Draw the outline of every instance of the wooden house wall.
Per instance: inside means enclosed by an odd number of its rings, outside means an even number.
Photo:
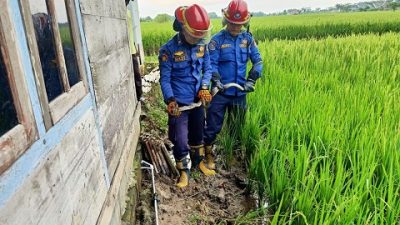
[[[101,4],[95,0],[81,0],[81,6],[82,16],[89,56],[90,66],[92,72],[94,89],[97,107],[99,111],[100,124],[105,147],[105,153],[109,175],[111,179],[114,175],[129,133],[132,127],[133,117],[137,100],[136,102],[135,89],[133,79],[133,69],[131,56],[129,50],[126,20],[126,7],[124,1],[120,0],[116,1],[102,1]]]
[[[99,144],[96,135],[94,118],[91,110],[87,110],[79,121],[65,136],[60,143],[51,150],[24,182],[20,189],[16,192],[4,207],[0,211],[0,224],[14,225],[31,224],[95,224],[107,193],[107,187],[103,174],[103,170],[99,154]]]
[[[83,43],[85,65],[88,78],[89,92],[82,100],[52,127],[46,132],[41,117],[39,100],[37,91],[24,32],[24,28],[19,9],[18,1],[8,0],[12,8],[15,25],[20,35],[15,40],[20,45],[19,54],[23,55],[25,74],[30,92],[30,98],[35,100],[33,107],[40,137],[6,172],[0,175],[0,224],[14,225],[27,224],[89,224],[120,224],[122,215],[125,209],[126,195],[131,179],[132,163],[140,131],[139,119],[140,113],[140,104],[136,101],[132,63],[129,49],[126,24],[126,9],[124,1],[104,0],[100,1],[88,0],[75,0]]]

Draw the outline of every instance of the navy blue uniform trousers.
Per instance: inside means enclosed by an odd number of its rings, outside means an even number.
[[[244,122],[244,116],[246,109],[246,95],[236,96],[231,96],[220,94],[214,96],[207,111],[206,126],[204,136],[204,142],[207,146],[213,144],[215,140],[217,135],[221,130],[223,125],[225,113],[227,110],[230,118],[227,123],[234,123],[239,126]]]
[[[186,156],[190,153],[190,146],[195,146],[203,144],[203,140],[204,124],[205,121],[204,116],[204,108],[200,106],[200,107],[195,108],[187,111],[183,111],[180,116],[176,117],[169,115],[168,124],[168,133],[170,141],[174,144],[173,151],[174,156],[176,160],[180,160]]]

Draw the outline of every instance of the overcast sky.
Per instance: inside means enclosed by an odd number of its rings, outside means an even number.
[[[209,12],[216,12],[219,16],[221,13],[221,9],[226,7],[229,3],[230,0],[138,0],[139,7],[140,11],[140,17],[144,17],[151,16],[153,19],[157,14],[166,13],[170,15],[173,15],[176,8],[181,5],[188,5],[196,3],[204,7]],[[326,8],[332,6],[336,4],[353,3],[359,2],[362,0],[247,0],[248,5],[250,11],[255,12],[262,11],[266,13],[278,12],[287,9],[307,7],[316,8]]]

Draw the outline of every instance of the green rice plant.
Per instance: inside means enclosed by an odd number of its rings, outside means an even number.
[[[222,156],[225,167],[229,169],[231,167],[234,157],[234,153],[235,147],[237,144],[237,140],[235,136],[231,136],[232,132],[229,132],[229,128],[224,128],[218,137],[218,147],[220,155]]]
[[[265,75],[256,87],[256,92],[248,95],[248,110],[245,123],[255,127],[245,127],[242,138],[249,136],[261,138],[253,142],[249,138],[244,140],[245,149],[253,149],[250,160],[249,171],[250,178],[258,183],[260,196],[268,199],[275,212],[272,224],[398,224],[400,220],[400,158],[399,154],[400,144],[400,35],[395,33],[379,35],[348,36],[350,37],[288,41],[269,41],[259,44],[265,64]]]
[[[260,112],[256,110],[254,110],[251,114],[247,113],[245,117],[245,121],[240,128],[239,133],[239,138],[240,142],[239,143],[242,150],[244,150],[245,155],[247,159],[250,159],[257,150],[259,148],[260,142],[259,142],[262,138],[264,136],[265,130],[266,125],[260,126],[258,122],[260,120],[259,116]]]
[[[266,213],[266,209],[264,208],[259,208],[248,212],[245,214],[238,217],[234,220],[234,224],[237,225],[241,225],[258,224],[262,224],[263,221]]]
[[[223,127],[220,134],[217,138],[218,138],[218,145],[221,153],[222,153],[225,163],[224,161],[226,167],[229,168],[231,167],[235,157],[234,158],[235,153],[241,153],[239,143],[240,137],[242,132],[241,131],[245,121],[245,110],[235,107],[228,107],[225,118]],[[236,154],[236,159],[240,158],[244,158],[244,156],[238,158]]]
[[[60,26],[59,28],[60,36],[63,47],[73,48],[73,46],[71,34],[70,28],[68,24],[59,24]]]

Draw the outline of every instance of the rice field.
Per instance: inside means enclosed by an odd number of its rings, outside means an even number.
[[[248,110],[246,114],[246,122],[241,129],[239,143],[244,154],[248,157],[249,177],[261,197],[269,203],[268,210],[272,224],[400,224],[400,29],[400,11],[393,12],[378,12],[312,15],[253,18],[252,29],[256,37],[260,37],[258,46],[263,57],[264,67],[264,76],[257,82],[256,91],[248,95]],[[225,129],[219,139],[227,159],[232,159],[236,141]],[[169,25],[158,30],[170,33],[162,37],[153,33],[149,54],[154,54],[156,49],[173,35]],[[149,33],[143,32],[144,40]],[[142,30],[147,28],[142,23]],[[216,25],[214,31],[220,30]]]
[[[400,218],[400,84],[400,34],[389,33],[382,35],[360,35],[341,38],[329,38],[322,40],[272,41],[259,44],[265,64],[265,76],[257,85],[256,92],[248,96],[249,107],[246,123],[242,131],[241,142],[250,158],[250,175],[259,187],[260,195],[268,199],[274,213],[273,224],[400,224]]]
[[[367,12],[345,13],[307,14],[303,15],[273,16],[267,17],[258,17],[252,18],[251,27],[251,31],[258,41],[278,39],[286,39],[291,40],[309,38],[325,38],[329,36],[346,36],[354,34],[364,34],[373,33],[380,34],[391,31],[396,32],[400,32],[400,11],[384,11],[382,12]],[[143,22],[141,25],[143,40],[143,44],[146,55],[151,55],[158,54],[159,47],[170,39],[175,33],[172,29],[172,22],[168,23]],[[215,33],[221,29],[221,19],[212,19],[213,28],[212,32]]]

